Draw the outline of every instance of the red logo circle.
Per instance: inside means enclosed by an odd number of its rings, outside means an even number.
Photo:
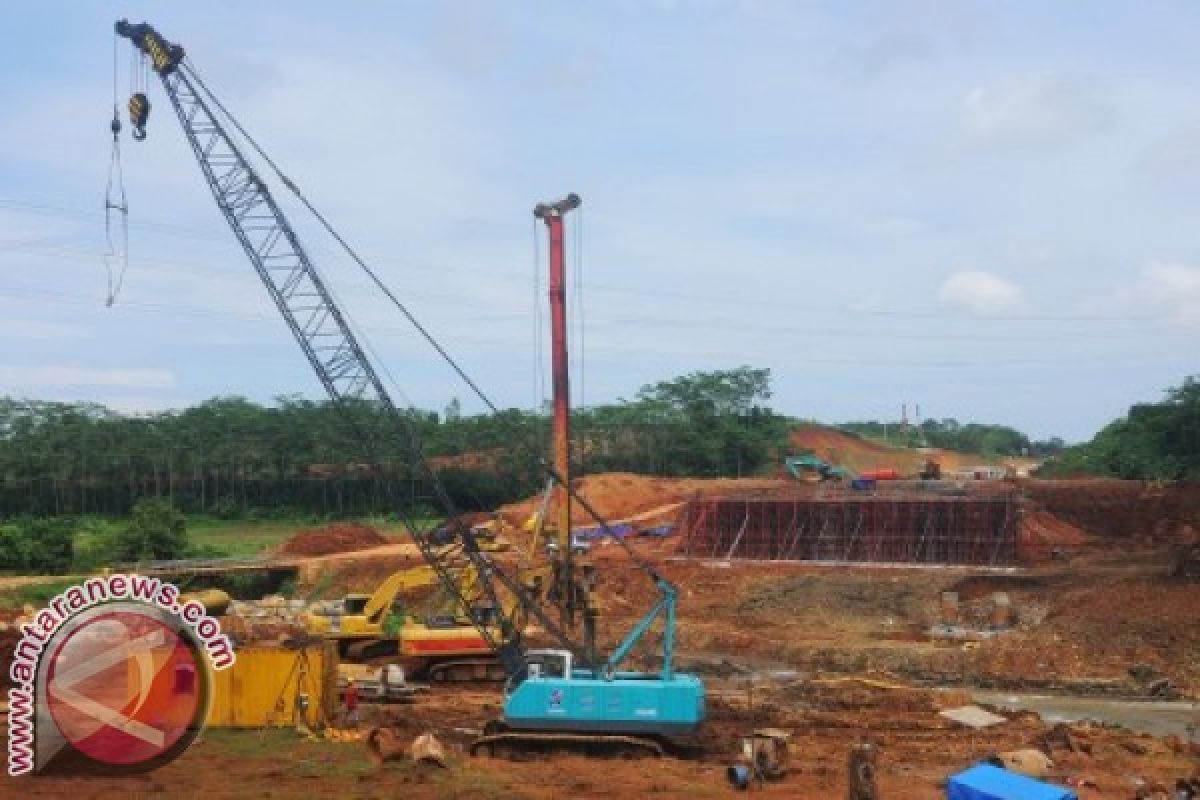
[[[198,731],[203,712],[206,675],[203,657],[191,639],[153,614],[127,609],[104,612],[89,618],[64,637],[53,652],[46,677],[46,705],[63,739],[73,748],[97,762],[118,766],[144,765],[158,758],[166,758],[177,745],[187,746]]]

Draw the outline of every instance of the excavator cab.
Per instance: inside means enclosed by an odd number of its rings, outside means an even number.
[[[510,684],[514,686],[527,679],[533,680],[550,679],[562,679],[570,676],[573,668],[573,656],[569,651],[556,649],[537,649],[528,651],[525,655],[525,664],[523,669]]]
[[[344,614],[348,614],[359,615],[364,614],[367,603],[371,600],[371,595],[367,594],[347,594],[342,601],[342,610]]]

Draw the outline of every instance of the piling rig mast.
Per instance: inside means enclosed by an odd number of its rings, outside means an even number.
[[[319,379],[369,457],[377,461],[379,442],[355,417],[365,405],[382,411],[391,438],[403,443],[409,467],[449,517],[438,533],[449,533],[478,576],[478,595],[473,622],[495,651],[509,677],[504,718],[492,726],[490,745],[522,735],[521,731],[588,733],[626,738],[694,731],[704,716],[704,687],[696,677],[673,671],[675,587],[626,547],[626,551],[660,591],[659,601],[602,663],[596,655],[590,633],[595,618],[586,600],[580,603],[573,566],[569,516],[561,529],[555,574],[561,590],[550,593],[561,611],[555,621],[528,587],[482,550],[423,453],[415,426],[395,403],[294,230],[268,188],[227,131],[231,124],[273,169],[285,187],[295,194],[490,408],[490,401],[407,311],[229,113],[186,61],[184,48],[165,39],[151,26],[121,20],[115,24],[116,35],[129,39],[160,79],[217,205]],[[395,512],[450,596],[466,607],[472,607],[454,573],[458,564],[447,561],[445,536],[422,528],[400,503],[394,503]],[[658,675],[616,671],[659,617],[663,620],[663,665]],[[602,516],[572,489],[563,472],[542,461],[546,473],[560,488],[569,514],[570,497],[612,535]],[[538,623],[558,649],[528,651],[522,637],[524,620]],[[130,109],[142,134],[150,105],[143,94]],[[557,219],[559,236],[565,205],[544,206],[548,226]],[[581,616],[587,641],[580,643],[570,630]],[[396,484],[384,480],[394,501]]]

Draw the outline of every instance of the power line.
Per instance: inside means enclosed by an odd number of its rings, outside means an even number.
[[[971,325],[1010,322],[1060,322],[1083,323],[1124,322],[1153,322],[1155,315],[1115,314],[1004,314],[978,318],[942,311],[887,308],[876,309],[826,305],[806,305],[784,300],[765,298],[743,299],[683,291],[676,288],[657,290],[644,287],[588,281],[588,291],[649,298],[659,302],[679,301],[742,308],[785,310],[797,314],[823,314],[851,317],[907,318],[956,321]],[[90,211],[0,197],[0,208],[13,208],[41,213],[87,219],[102,219],[102,216]],[[131,227],[225,243],[228,239],[208,231],[168,222],[154,221],[129,222]],[[442,273],[450,272],[478,277],[479,269],[468,266],[404,261],[403,269]],[[489,274],[517,281],[521,278],[516,271],[504,272],[489,270]],[[317,244],[316,249],[329,253],[330,249]]]
[[[1195,332],[1169,330],[1066,334],[1017,334],[955,333],[947,334],[890,330],[882,331],[867,331],[856,329],[800,326],[747,321],[740,319],[679,319],[616,317],[595,317],[589,323],[595,339],[597,325],[621,329],[636,327],[666,330],[688,328],[734,332],[753,332],[818,338],[863,339],[873,341],[903,340],[953,343],[963,341],[1003,344],[1021,341],[1037,343],[1135,340],[1145,338],[1195,338]],[[121,306],[133,309],[219,318],[229,318],[252,322],[275,322],[276,316],[238,312],[219,307],[143,302],[123,299]],[[20,286],[0,285],[0,293],[44,299],[48,302],[68,302],[74,305],[94,306],[95,302],[84,295]],[[456,311],[470,311],[474,318],[490,316],[497,319],[522,316],[522,311],[504,312],[489,306],[472,306],[456,301],[443,306],[427,302],[426,308],[444,308]],[[370,331],[402,335],[410,333],[406,328],[370,325]],[[502,341],[527,346],[529,341],[488,337],[478,341]],[[651,344],[644,341],[637,351],[644,353]],[[163,260],[165,266],[173,263]]]
[[[1051,359],[980,358],[976,359],[921,359],[888,357],[870,358],[830,355],[808,352],[795,356],[795,364],[816,364],[881,367],[977,368],[1039,366],[1108,365],[1112,366],[1157,364],[1170,365],[1176,363],[1175,358],[1160,360],[1149,359],[1140,354],[1131,354],[1124,360],[1110,356],[1091,358],[1071,354]],[[122,307],[132,311],[175,315],[184,314],[238,319],[243,321],[268,324],[278,322],[274,316],[253,315],[221,310],[174,305],[122,301]],[[35,297],[53,303],[80,306],[96,306],[95,301],[79,295],[0,285],[0,295]],[[508,346],[528,346],[528,341],[496,336],[470,336],[455,332],[445,337],[456,342]],[[629,342],[600,348],[609,351],[643,355],[648,351],[644,342]],[[691,355],[701,357],[745,358],[747,354],[730,351],[714,351],[696,347],[690,350]],[[373,333],[412,340],[411,331],[398,328],[372,328]],[[254,354],[242,350],[238,359],[255,359]]]

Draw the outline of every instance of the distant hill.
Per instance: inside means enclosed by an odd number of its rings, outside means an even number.
[[[813,424],[805,424],[792,428],[788,442],[798,451],[809,451],[834,464],[842,466],[856,473],[881,468],[892,468],[904,475],[917,474],[928,459],[936,460],[946,473],[975,466],[986,465],[1002,466],[1012,464],[1022,467],[1037,463],[1037,459],[997,457],[932,448],[914,449],[891,446],[834,428]]]

